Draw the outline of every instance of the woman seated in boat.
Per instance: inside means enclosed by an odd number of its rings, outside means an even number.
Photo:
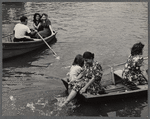
[[[48,15],[44,13],[43,13],[41,17],[41,22],[38,28],[39,34],[44,38],[50,36],[51,34],[55,34],[54,33],[52,29],[51,22],[48,18]],[[37,34],[36,33],[36,38],[40,38],[41,37]]]
[[[38,30],[40,30],[39,27],[41,24],[41,15],[39,13],[35,13],[33,19],[33,26],[34,30],[40,31]]]
[[[134,85],[143,84],[147,83],[148,78],[145,70],[140,68],[142,68],[144,58],[142,57],[144,45],[140,42],[135,44],[134,44],[132,48],[131,49],[131,53],[127,60],[127,63],[126,63],[122,74],[124,81],[125,84],[129,84],[130,86],[130,84]]]
[[[35,35],[36,32],[35,31],[31,31],[27,25],[28,21],[28,18],[26,16],[22,16],[20,19],[21,23],[16,24],[13,31],[14,35],[14,42],[27,41],[33,41],[33,39],[31,39],[31,36]]]
[[[69,95],[66,100],[62,105],[63,106],[64,106],[68,103],[76,96],[78,92],[81,93],[85,92],[95,95],[100,94],[102,90],[101,84],[100,84],[103,72],[102,69],[101,65],[96,61],[95,63],[94,58],[94,54],[90,52],[86,52],[83,54],[84,62],[84,71],[85,75],[83,75],[82,80],[79,82],[71,83],[73,84],[72,89]]]
[[[69,76],[68,83],[70,88],[72,85],[72,83],[79,82],[82,80],[83,79],[81,79],[84,73],[84,69],[83,68],[84,64],[84,60],[82,55],[78,54],[75,58],[69,72],[67,75]]]

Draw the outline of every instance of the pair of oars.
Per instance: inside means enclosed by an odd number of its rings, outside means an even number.
[[[38,31],[37,33],[39,36],[49,48],[53,53],[56,58],[56,59],[60,59],[60,58],[49,45],[39,33]]]

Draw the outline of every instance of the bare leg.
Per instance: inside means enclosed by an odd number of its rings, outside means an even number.
[[[73,90],[72,90],[66,100],[62,105],[62,107],[69,103],[77,94],[77,92]]]

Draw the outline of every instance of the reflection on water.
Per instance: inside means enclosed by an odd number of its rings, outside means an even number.
[[[114,64],[118,64],[126,61],[127,58],[130,53],[130,49],[134,43],[140,41],[145,44],[143,55],[148,56],[148,23],[147,25],[148,17],[148,4],[145,2],[128,2],[124,3],[112,2],[36,2],[18,3],[16,4],[8,2],[2,4],[2,34],[5,35],[12,33],[15,24],[19,22],[20,16],[25,15],[28,17],[28,26],[32,27],[33,14],[37,12],[41,13],[47,13],[52,23],[53,29],[58,32],[56,36],[57,41],[51,44],[51,46],[56,53],[60,56],[60,60],[58,60],[54,57],[52,52],[46,45],[42,48],[26,54],[6,60],[3,60],[2,95],[2,116],[15,116],[19,115],[32,116],[87,116],[114,117],[147,117],[148,113],[148,104],[147,97],[143,97],[135,99],[127,99],[116,101],[95,104],[89,103],[84,103],[77,100],[76,99],[69,103],[66,107],[62,108],[60,106],[66,98],[65,88],[60,79],[66,76],[76,54],[82,54],[84,51],[89,50],[95,54],[95,60],[99,61],[104,69],[105,69]],[[2,39],[3,43],[6,39]]]

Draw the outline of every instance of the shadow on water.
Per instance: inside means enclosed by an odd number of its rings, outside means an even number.
[[[43,45],[43,46],[37,49],[27,53],[21,55],[6,59],[3,59],[3,68],[14,67],[29,67],[33,66],[31,63],[38,60],[40,57],[44,56],[46,52],[45,51],[49,48],[45,45]],[[55,38],[50,42],[49,43],[50,46],[54,45],[57,41],[57,38]],[[39,65],[38,67],[40,67]]]

